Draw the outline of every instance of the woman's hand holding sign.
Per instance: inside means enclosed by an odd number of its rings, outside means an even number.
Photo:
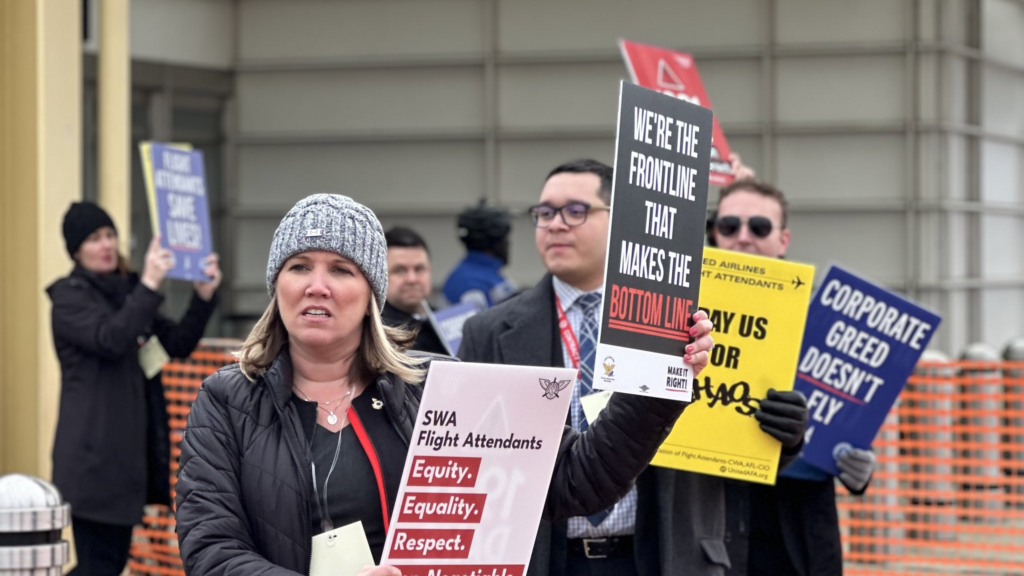
[[[198,296],[205,301],[209,302],[213,297],[222,280],[222,273],[219,267],[219,257],[217,253],[212,253],[204,260],[204,275],[210,280],[205,282],[194,282],[194,288]]]
[[[159,290],[160,285],[168,273],[174,266],[174,256],[171,251],[161,246],[161,235],[155,234],[152,239],[146,253],[144,267],[140,281],[151,290],[155,291]]]
[[[708,318],[707,313],[702,310],[693,315],[694,324],[689,331],[690,335],[693,339],[691,344],[686,346],[683,360],[693,367],[695,378],[707,366],[709,359],[709,354],[714,345],[713,339],[710,334],[713,329],[713,324]]]

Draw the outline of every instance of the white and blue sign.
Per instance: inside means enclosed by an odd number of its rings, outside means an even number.
[[[202,152],[185,150],[153,142],[151,146],[151,153],[154,197],[149,200],[155,202],[157,219],[162,246],[174,254],[175,266],[168,273],[168,277],[190,281],[209,281],[203,272],[205,259],[212,253],[211,233],[203,157]]]
[[[429,321],[447,348],[450,355],[457,355],[462,338],[463,326],[468,319],[480,312],[481,308],[475,303],[467,302],[468,303],[457,304],[438,311],[427,310]]]
[[[896,294],[867,281],[837,266],[831,266],[810,305],[795,385],[808,398],[809,420],[802,460],[837,477],[836,459],[850,447],[868,449],[941,321],[939,316]]]

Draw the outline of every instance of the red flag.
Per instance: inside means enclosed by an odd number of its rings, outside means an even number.
[[[661,92],[710,109],[711,103],[707,96],[692,56],[689,54],[619,39],[620,48],[633,82],[640,86]],[[723,186],[734,180],[728,159],[730,154],[730,150],[716,115],[713,122],[710,174],[709,181],[712,185]]]

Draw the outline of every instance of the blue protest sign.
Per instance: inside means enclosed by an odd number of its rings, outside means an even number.
[[[430,323],[448,349],[450,355],[457,355],[462,338],[463,326],[468,319],[478,313],[481,309],[474,303],[463,303],[454,305],[438,311],[434,311],[425,306]]]
[[[203,274],[204,260],[212,251],[211,234],[203,158],[202,153],[169,146],[153,142],[151,146],[152,194],[149,200],[155,208],[156,223],[161,237],[161,245],[174,253],[175,265],[168,273],[168,277],[188,281],[205,281],[209,279]]]
[[[805,462],[837,476],[836,460],[842,452],[852,447],[868,449],[941,321],[939,316],[896,294],[860,278],[837,266],[831,266],[809,307],[795,387],[807,396],[810,415],[802,458]]]

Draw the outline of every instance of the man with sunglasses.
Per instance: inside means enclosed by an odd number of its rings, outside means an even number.
[[[781,192],[772,187],[753,180],[738,180],[721,189],[718,208],[709,231],[709,244],[723,249],[776,258],[783,257],[790,243],[790,234],[786,221],[786,201]]]
[[[535,244],[549,274],[534,287],[514,299],[470,319],[465,325],[459,357],[465,361],[525,365],[572,366],[578,364],[565,341],[578,337],[580,371],[593,370],[594,360],[593,341],[600,316],[600,292],[603,286],[613,171],[608,165],[592,160],[579,160],[556,167],[546,178],[538,204],[528,210],[536,227]],[[675,576],[721,576],[729,563],[725,540],[725,483],[721,478],[650,466],[637,480],[636,485],[616,506],[602,513],[561,523],[541,522],[527,576]],[[792,416],[782,401],[766,400],[758,414],[770,420],[765,426],[781,435],[784,429],[799,443],[806,420],[806,407],[801,418]],[[591,391],[582,376],[575,388],[570,407],[570,423],[579,430],[588,426],[580,398]]]
[[[798,460],[781,471],[775,487],[735,481],[727,482],[728,527],[726,540],[732,565],[729,576],[763,576],[781,574],[827,576],[842,575],[842,552],[836,507],[834,482],[831,475]],[[753,179],[751,171],[749,179],[737,180],[721,189],[717,209],[708,223],[708,243],[719,248],[782,259],[790,243],[790,232],[787,226],[787,202],[781,190]],[[840,479],[852,494],[862,494],[866,489],[874,468],[875,457],[870,451],[852,449],[839,458]],[[799,392],[785,392],[780,395],[793,396]]]

